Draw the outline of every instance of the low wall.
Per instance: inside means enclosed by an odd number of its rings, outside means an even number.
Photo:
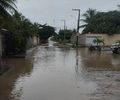
[[[103,36],[105,44],[105,45],[110,46],[111,44],[116,42],[116,41],[120,40],[120,35],[114,34],[116,35],[105,35]]]
[[[96,38],[97,37],[103,39],[104,39],[105,46],[109,46],[113,43],[114,43],[118,40],[120,40],[120,34],[109,35],[105,34],[97,34],[93,33],[95,34],[81,34],[79,35],[78,44],[81,45],[87,46],[91,44],[90,42],[93,40],[90,41],[90,36],[92,38]],[[71,38],[71,43],[74,44],[76,43],[76,36],[74,33]]]

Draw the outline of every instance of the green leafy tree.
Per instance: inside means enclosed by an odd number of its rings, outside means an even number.
[[[5,17],[10,17],[15,11],[16,13],[16,8],[15,10],[16,6],[15,4],[16,0],[0,0],[0,15],[4,16]]]
[[[60,30],[58,33],[58,38],[59,42],[70,42],[71,37],[73,33],[77,33],[76,32],[75,28],[74,30],[64,29],[66,30]]]
[[[86,14],[88,14],[88,10],[84,15],[86,15],[85,19],[83,21],[87,23],[88,24],[83,25],[84,27],[82,34],[83,33],[90,33],[88,32],[95,33],[99,33],[112,35],[113,34],[119,34],[120,32],[120,11],[115,10],[115,11],[102,12],[98,12],[94,14],[92,12],[91,15],[93,17],[90,17]]]
[[[79,27],[84,27],[89,26],[97,13],[98,12],[94,9],[89,8],[86,12],[86,13],[83,14],[83,17],[86,18],[81,20],[85,23],[86,24]]]
[[[105,39],[101,39],[96,37],[97,38],[93,40],[93,43],[97,44],[97,46],[100,46],[102,44],[103,47],[105,45],[104,40]]]
[[[70,41],[71,36],[73,32],[72,30],[66,30],[68,29],[64,30],[60,30],[59,33],[59,39],[63,41],[65,40],[66,41]]]
[[[39,28],[37,23],[32,23],[29,19],[25,18],[22,14],[16,12],[12,17],[12,19],[11,20],[7,20],[9,21],[3,25],[5,26],[2,26],[9,31],[4,34],[5,36],[5,53],[4,53],[5,55],[14,54],[23,53],[25,52],[27,48],[26,48],[27,46],[27,42],[29,38],[37,35]]]
[[[46,25],[41,25],[41,26],[38,33],[40,40],[42,43],[45,42],[47,42],[48,38],[54,35],[55,34],[55,30],[54,27]]]

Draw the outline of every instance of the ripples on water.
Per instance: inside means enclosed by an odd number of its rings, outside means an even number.
[[[39,47],[33,51],[33,54],[29,53],[26,59],[20,59],[6,60],[6,63],[14,64],[16,66],[15,70],[11,72],[6,76],[4,78],[0,79],[0,100],[119,100],[120,98],[120,90],[117,89],[120,87],[120,83],[119,76],[120,78],[119,68],[120,64],[119,60],[120,56],[118,55],[111,55],[113,54],[109,51],[101,52],[89,52],[87,49],[83,48],[78,49],[68,48],[60,48],[54,47],[51,45],[48,46],[50,47],[44,46]]]

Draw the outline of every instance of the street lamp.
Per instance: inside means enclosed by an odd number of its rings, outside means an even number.
[[[78,40],[79,34],[80,22],[80,9],[71,9],[74,11],[78,11],[78,19],[77,24],[77,28],[76,41],[76,46],[78,46]]]

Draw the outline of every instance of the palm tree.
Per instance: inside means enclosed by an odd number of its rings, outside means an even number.
[[[15,4],[16,0],[0,0],[0,16],[3,15],[1,16],[9,17],[15,12],[17,12],[15,8],[17,8]]]
[[[92,42],[97,44],[95,48],[96,50],[101,51],[101,47],[103,46],[104,48],[105,42],[104,44],[104,39],[101,39],[97,37],[93,40],[94,41]],[[101,44],[102,44],[102,45],[101,46]]]
[[[96,37],[93,41],[93,43],[96,43],[98,47],[101,43],[104,47],[104,44],[105,46],[104,39],[101,39]]]
[[[84,24],[86,25],[79,26],[81,27],[85,27],[90,24],[90,23],[94,17],[97,13],[98,12],[94,9],[89,8],[89,10],[85,11],[87,12],[83,14],[83,17],[86,18],[81,20],[86,23]]]
[[[120,11],[120,4],[117,5],[117,6]]]

